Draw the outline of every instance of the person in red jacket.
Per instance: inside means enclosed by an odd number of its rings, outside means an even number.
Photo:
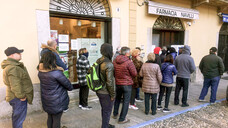
[[[119,107],[121,100],[122,95],[123,97],[123,103],[121,112],[119,118],[118,123],[121,124],[129,122],[130,120],[126,118],[127,112],[128,114],[128,109],[131,96],[132,87],[133,83],[133,78],[137,76],[137,72],[135,67],[133,63],[130,58],[130,48],[126,47],[122,47],[121,50],[121,54],[115,59],[113,63],[114,64],[114,68],[116,87],[116,99],[114,105],[113,118],[116,119],[117,119]]]

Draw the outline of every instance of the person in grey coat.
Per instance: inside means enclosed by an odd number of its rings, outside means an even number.
[[[191,72],[192,73],[194,72],[196,68],[195,65],[194,60],[190,55],[191,51],[189,46],[187,45],[184,46],[184,47],[181,55],[177,56],[175,61],[174,64],[176,66],[178,73],[177,72],[176,84],[175,93],[174,104],[177,105],[179,104],[179,95],[181,88],[183,88],[182,103],[182,107],[186,107],[190,105],[187,102],[188,89]]]

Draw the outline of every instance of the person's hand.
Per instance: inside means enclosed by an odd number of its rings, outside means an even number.
[[[22,99],[19,100],[24,101],[26,100],[26,97]]]
[[[114,101],[115,99],[116,98],[111,98],[111,101]]]

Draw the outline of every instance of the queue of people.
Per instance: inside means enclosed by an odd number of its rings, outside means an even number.
[[[189,46],[185,45],[181,50],[181,54],[178,55],[174,48],[162,48],[157,47],[154,49],[154,53],[148,53],[146,63],[143,63],[141,55],[141,49],[137,48],[132,50],[128,47],[118,47],[116,52],[115,59],[113,59],[113,49],[111,44],[104,43],[101,47],[100,51],[103,56],[96,61],[100,66],[100,72],[102,84],[102,88],[96,91],[101,106],[102,128],[114,128],[115,126],[109,123],[113,108],[113,118],[118,119],[118,123],[121,124],[131,122],[127,117],[128,109],[138,110],[138,108],[134,102],[139,98],[139,91],[140,87],[144,93],[145,113],[147,116],[151,111],[151,115],[155,115],[157,110],[161,110],[164,112],[170,112],[169,106],[170,96],[174,86],[174,75],[177,75],[176,82],[174,100],[175,105],[179,105],[179,93],[183,87],[182,103],[181,107],[185,107],[189,106],[187,100],[190,76],[196,69],[193,58],[191,56],[191,50]],[[66,67],[60,58],[56,49],[57,43],[53,40],[49,40],[46,45],[42,45],[41,59],[37,67],[40,82],[42,107],[48,116],[47,123],[47,128],[60,128],[61,124],[61,117],[64,111],[68,111],[69,100],[68,91],[74,90],[70,82],[63,73]],[[3,71],[4,82],[7,87],[6,100],[9,102],[13,109],[12,122],[14,128],[22,128],[23,122],[25,120],[27,111],[27,102],[32,105],[33,95],[33,86],[29,75],[24,65],[20,62],[22,50],[20,50],[15,47],[10,47],[5,50],[6,57],[8,58],[1,63]],[[224,66],[221,58],[216,55],[217,49],[214,47],[210,49],[210,54],[202,59],[200,63],[200,69],[204,76],[204,84],[199,99],[200,102],[204,101],[204,98],[207,94],[208,89],[211,85],[211,97],[210,102],[214,103],[216,99],[216,94],[220,78],[224,71]],[[83,110],[92,110],[92,107],[88,106],[88,100],[89,90],[86,79],[86,75],[90,67],[90,64],[88,59],[89,53],[86,48],[79,49],[79,57],[76,64],[79,86],[80,84],[79,97],[79,107]],[[162,101],[165,93],[165,100],[164,109],[162,106]],[[122,106],[120,113],[119,108],[122,101]]]

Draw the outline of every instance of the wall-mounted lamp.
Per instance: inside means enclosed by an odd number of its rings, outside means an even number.
[[[141,3],[139,3],[139,0],[136,0],[138,5],[139,6],[143,6],[143,5],[148,3],[150,1],[148,0],[143,0],[143,2]]]
[[[77,26],[81,26],[81,21],[79,20],[77,20]]]
[[[63,19],[60,19],[59,22],[60,25],[63,25]]]
[[[94,20],[91,25],[92,27],[96,27],[96,22]]]

